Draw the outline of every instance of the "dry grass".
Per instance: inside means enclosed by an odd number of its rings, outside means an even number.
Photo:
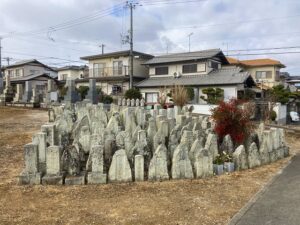
[[[233,215],[281,168],[288,163],[289,157],[272,164],[255,169],[201,180],[187,180],[160,182],[153,183],[149,182],[113,185],[59,186],[16,186],[16,178],[23,168],[23,145],[31,141],[31,136],[47,119],[47,112],[16,109],[0,108],[0,224],[106,224],[126,224],[130,225],[145,224],[226,224]],[[292,148],[291,153],[294,154],[299,151],[299,142],[297,138],[290,136],[288,142]]]
[[[181,108],[188,103],[189,97],[188,98],[188,93],[185,87],[181,85],[174,85],[174,87],[172,89],[172,99],[175,105],[180,106]]]

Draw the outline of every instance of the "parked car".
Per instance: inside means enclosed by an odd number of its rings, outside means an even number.
[[[293,111],[291,111],[290,114],[291,122],[299,122],[300,121],[299,114],[297,112]]]

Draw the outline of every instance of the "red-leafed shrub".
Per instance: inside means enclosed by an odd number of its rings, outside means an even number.
[[[229,102],[220,101],[218,107],[212,109],[212,119],[215,121],[216,125],[214,129],[220,138],[222,140],[225,135],[229,134],[235,144],[241,144],[248,136],[253,128],[253,124],[250,119],[253,112],[247,107],[242,107],[241,102],[236,99],[231,99]]]

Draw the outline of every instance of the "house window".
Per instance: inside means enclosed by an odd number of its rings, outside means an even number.
[[[62,74],[61,76],[61,80],[67,80],[68,74]]]
[[[156,67],[155,70],[155,75],[168,75],[169,73],[167,65],[166,67]]]
[[[39,70],[30,70],[30,74],[35,74],[39,73]]]
[[[9,77],[13,77],[13,71],[12,70],[8,70],[8,75]]]
[[[92,77],[99,77],[104,76],[104,73],[105,63],[96,63],[94,64],[93,65],[93,74],[94,76]]]
[[[193,73],[197,72],[197,64],[186,64],[188,65],[183,65],[182,68],[182,72],[185,73]]]
[[[211,68],[214,69],[219,69],[219,63],[218,62],[210,61],[209,63]]]
[[[121,61],[114,61],[113,64],[113,75],[122,75],[123,62]]]
[[[277,69],[276,74],[275,80],[278,81],[280,80],[280,70],[279,72]]]
[[[21,72],[20,73],[21,70],[20,69],[16,69],[15,73],[16,72],[15,76],[16,74],[16,77],[19,77]]]
[[[271,79],[272,77],[272,71],[256,71],[256,79]]]
[[[156,92],[152,93],[146,93],[146,102],[149,103],[157,103],[158,101],[158,93]]]
[[[112,94],[115,95],[116,95],[122,92],[122,87],[118,85],[112,85]]]

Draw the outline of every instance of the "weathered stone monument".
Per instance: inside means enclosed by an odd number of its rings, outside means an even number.
[[[29,103],[32,97],[32,82],[30,81],[26,81],[25,84],[25,88],[24,93],[22,97],[22,102],[27,103],[28,101]]]
[[[13,92],[10,81],[10,76],[6,75],[8,76],[5,77],[6,81],[5,87],[3,91],[3,94],[0,95],[0,105],[4,105],[6,101],[7,102],[11,102],[13,99]]]
[[[75,89],[75,80],[71,79],[72,78],[67,78],[66,82],[67,92],[65,96],[64,97],[64,101],[67,103],[76,103],[74,102],[78,101],[78,94]]]
[[[84,98],[90,100],[91,103],[93,104],[97,104],[98,102],[98,95],[96,87],[96,80],[94,79],[90,79],[89,82],[89,90],[87,96]]]

